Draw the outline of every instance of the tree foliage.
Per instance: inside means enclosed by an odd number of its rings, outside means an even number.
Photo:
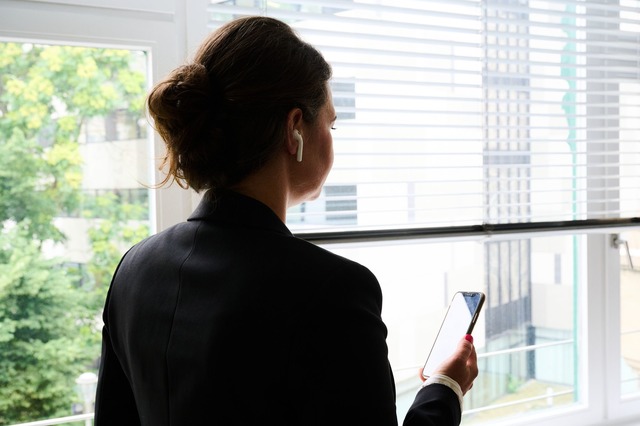
[[[124,203],[114,194],[109,193],[104,195],[85,200],[82,216],[94,222],[94,226],[88,230],[88,235],[93,251],[92,261],[87,266],[92,279],[96,302],[99,305],[103,303],[113,273],[123,253],[135,243],[148,236],[149,232],[148,226],[140,220],[148,215],[146,206],[138,204]]]
[[[71,403],[78,400],[74,388],[74,380],[82,372],[95,367],[99,353],[99,315],[110,276],[125,248],[148,234],[148,228],[140,219],[142,207],[120,202],[110,194],[88,198],[82,191],[82,160],[78,142],[81,130],[90,118],[110,115],[114,110],[124,110],[142,116],[145,87],[145,75],[131,66],[136,59],[130,51],[19,43],[0,43],[0,425],[70,414]],[[59,215],[82,216],[93,223],[89,237],[93,259],[87,266],[89,277],[83,277],[63,259],[49,256],[47,248],[63,243],[67,237],[54,225]]]
[[[44,257],[38,243],[30,238],[27,227],[17,226],[0,234],[0,352],[2,356],[0,363],[0,424],[23,419],[34,419],[33,415],[48,416],[65,415],[69,413],[69,401],[74,399],[74,380],[82,371],[82,366],[92,359],[87,346],[82,343],[83,335],[77,331],[95,321],[93,314],[82,306],[82,296],[72,284],[75,280],[57,259],[48,259]]]

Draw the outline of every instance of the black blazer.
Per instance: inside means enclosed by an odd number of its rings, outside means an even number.
[[[216,200],[206,196],[187,222],[172,227],[137,244],[123,257],[111,284],[104,311],[103,346],[96,402],[96,426],[233,425],[396,425],[395,386],[387,355],[386,328],[381,319],[382,294],[377,280],[367,268],[293,236],[270,208],[255,200],[229,191]],[[461,414],[456,394],[444,385],[431,385],[419,391],[405,421],[406,425],[458,425]]]

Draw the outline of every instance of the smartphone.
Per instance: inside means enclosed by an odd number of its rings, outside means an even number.
[[[443,361],[453,354],[460,340],[467,334],[471,334],[485,299],[484,293],[480,292],[476,292],[461,291],[455,293],[451,301],[432,347],[425,363],[423,371],[423,376],[428,379]]]

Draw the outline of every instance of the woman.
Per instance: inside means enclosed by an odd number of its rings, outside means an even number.
[[[396,425],[394,381],[387,357],[386,329],[381,319],[381,292],[377,280],[367,268],[293,236],[285,225],[287,208],[317,197],[333,163],[332,130],[336,117],[328,84],[332,70],[316,49],[303,42],[285,23],[264,17],[238,19],[215,31],[202,45],[191,64],[180,67],[153,89],[148,98],[148,109],[167,146],[168,175],[163,184],[171,180],[206,193],[201,203],[187,222],[176,225],[134,246],[123,258],[113,278],[104,311],[103,348],[96,406],[96,425],[341,425]],[[478,370],[472,342],[462,339],[457,352],[418,393],[404,423],[408,425],[452,425],[460,423],[462,395],[470,388]]]

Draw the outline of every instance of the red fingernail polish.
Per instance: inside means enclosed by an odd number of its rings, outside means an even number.
[[[473,343],[473,336],[469,334],[465,335],[465,340],[470,341],[468,342]]]

